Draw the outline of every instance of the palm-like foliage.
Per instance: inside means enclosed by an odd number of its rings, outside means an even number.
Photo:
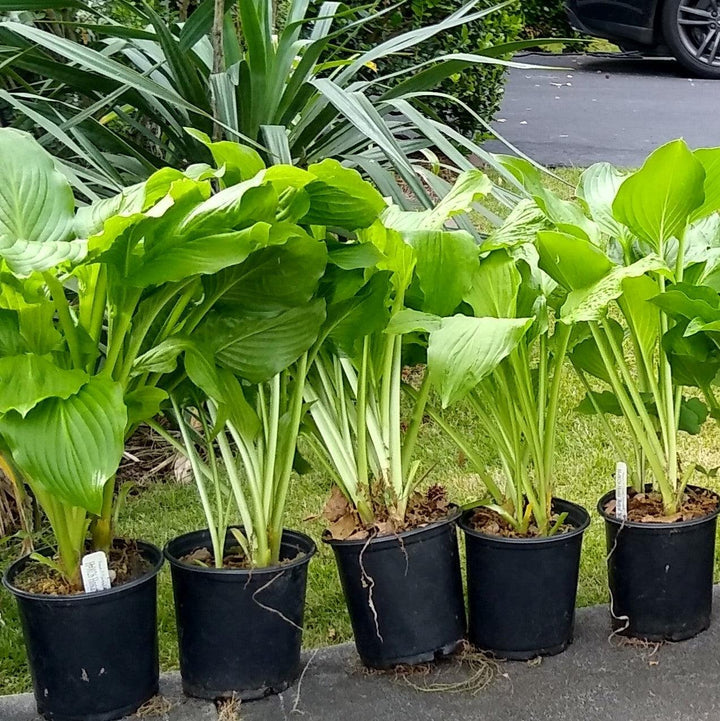
[[[87,195],[104,194],[145,178],[157,167],[207,160],[207,148],[183,130],[190,125],[217,139],[253,142],[268,161],[306,164],[332,156],[360,169],[397,202],[407,204],[408,193],[428,207],[431,194],[444,195],[450,186],[436,174],[438,153],[451,171],[472,167],[466,155],[471,152],[494,166],[494,158],[423,109],[423,100],[444,78],[480,63],[513,64],[501,59],[524,44],[512,43],[487,49],[478,54],[445,55],[392,75],[380,76],[375,69],[383,58],[407,50],[448,29],[477,21],[506,3],[478,10],[473,0],[436,25],[400,34],[361,54],[350,56],[345,48],[363,20],[336,2],[325,2],[314,12],[308,0],[291,0],[282,30],[276,31],[272,0],[225,1],[225,17],[216,12],[222,0],[204,0],[184,23],[168,23],[144,2],[123,4],[134,21],[124,26],[86,7],[94,22],[83,22],[81,37],[93,38],[86,44],[61,37],[38,26],[0,22],[1,72],[14,75],[16,89],[0,91],[1,98],[16,109],[21,126],[29,122],[43,130],[42,143],[60,145],[67,167]],[[33,7],[84,7],[79,0],[0,0],[0,11]]]

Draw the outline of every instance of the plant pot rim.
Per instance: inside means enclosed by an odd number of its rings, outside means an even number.
[[[209,537],[209,529],[203,528],[180,535],[168,541],[164,546],[163,555],[171,566],[186,571],[206,575],[216,575],[224,577],[241,577],[269,575],[283,570],[290,569],[307,564],[316,553],[317,547],[313,539],[303,532],[290,529],[283,529],[282,543],[285,539],[298,541],[306,547],[303,551],[303,555],[288,562],[260,568],[247,568],[249,569],[203,567],[184,562],[172,554],[169,548],[172,544],[195,535],[207,534]],[[236,528],[243,530],[241,526],[235,526],[228,528]]]
[[[450,507],[451,511],[446,517],[419,527],[414,528],[403,531],[397,534],[386,534],[363,539],[342,540],[338,539],[328,538],[327,539],[323,533],[322,542],[330,546],[357,546],[374,545],[408,539],[423,533],[440,528],[447,525],[456,523],[463,511],[457,506],[451,503]]]
[[[544,536],[524,538],[513,538],[483,533],[471,527],[468,521],[471,516],[479,506],[474,507],[465,511],[457,523],[466,534],[476,538],[494,542],[501,545],[530,546],[544,545],[562,542],[582,534],[589,527],[591,520],[590,514],[583,506],[561,498],[553,497],[553,504],[561,504],[579,512],[583,519],[579,526],[574,527],[571,531],[551,536]]]
[[[710,489],[703,487],[690,484],[686,487],[695,490],[700,490],[712,494],[718,501],[718,506],[715,511],[705,516],[686,521],[664,522],[645,522],[622,520],[608,514],[605,510],[605,504],[611,499],[615,497],[615,488],[602,495],[597,504],[597,511],[604,520],[609,523],[627,528],[640,529],[644,529],[649,531],[661,529],[684,529],[703,524],[716,518],[720,512],[720,494]]]
[[[14,586],[10,578],[15,576],[17,572],[29,562],[32,554],[28,554],[14,561],[4,572],[2,578],[3,585],[16,597],[34,601],[40,601],[55,604],[91,604],[99,602],[109,597],[129,592],[141,585],[156,577],[164,563],[163,555],[160,549],[150,542],[135,540],[136,544],[146,558],[152,562],[152,567],[141,576],[127,583],[106,590],[89,593],[85,592],[71,595],[54,595],[29,592]],[[35,552],[44,555],[50,555],[54,553],[54,549],[47,547]]]

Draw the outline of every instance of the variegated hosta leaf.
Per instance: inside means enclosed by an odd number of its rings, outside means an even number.
[[[628,266],[616,266],[597,282],[591,286],[572,291],[561,310],[561,318],[564,323],[570,324],[582,321],[590,321],[599,320],[605,315],[608,305],[623,294],[623,281],[630,278],[637,278],[648,272],[654,272],[669,275],[670,272],[663,260],[658,256],[653,254],[645,257]]]
[[[43,271],[65,261],[75,262],[83,258],[86,252],[85,241],[74,239],[74,199],[71,187],[64,175],[56,167],[53,159],[29,134],[6,127],[0,131],[0,163],[4,178],[0,186],[0,256],[12,272],[21,276],[28,276],[34,271]]]
[[[14,461],[31,485],[36,484],[66,504],[82,508],[98,515],[101,511],[104,485],[116,472],[123,452],[127,413],[120,384],[105,378],[93,377],[76,393],[66,398],[49,398],[39,403],[23,418],[18,412],[12,411],[0,417],[0,433],[10,449]]]

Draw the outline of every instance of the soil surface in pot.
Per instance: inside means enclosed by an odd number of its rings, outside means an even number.
[[[202,567],[211,568],[215,568],[215,557],[210,548],[204,547],[200,547],[181,557],[179,560],[184,563]],[[230,548],[226,551],[223,561],[222,568],[227,569],[232,569],[249,570],[253,567],[246,555],[240,546]],[[282,558],[279,563],[280,566],[287,564],[305,555],[301,552],[291,557]]]
[[[144,557],[134,541],[120,539],[116,539],[108,555],[108,565],[111,577],[111,584],[113,588],[118,587],[142,577],[152,568],[152,564]],[[13,585],[24,591],[32,593],[55,596],[66,595],[77,595],[85,592],[81,590],[75,589],[53,569],[40,563],[32,561],[13,579]]]
[[[410,498],[404,519],[393,518],[385,505],[375,500],[372,505],[376,521],[371,527],[363,524],[356,510],[352,507],[338,487],[334,487],[323,513],[323,517],[330,523],[325,532],[325,537],[334,540],[362,540],[377,536],[394,535],[409,530],[422,527],[447,518],[456,508],[448,501],[446,488],[435,484],[424,493],[417,492]]]
[[[469,521],[470,528],[478,532],[487,535],[509,538],[537,538],[543,536],[535,524],[531,523],[525,533],[518,532],[511,524],[492,509],[484,507],[478,507]],[[553,535],[559,535],[574,530],[574,525],[567,523],[563,523],[554,531]],[[555,524],[560,515],[554,513],[551,517],[551,528]]]
[[[662,495],[656,491],[640,493],[633,489],[628,489],[628,511],[627,520],[644,523],[670,523],[697,519],[705,517],[715,512],[718,507],[717,497],[712,493],[703,489],[687,489],[683,497],[683,501],[678,512],[671,515],[666,515],[663,506]],[[610,516],[615,516],[616,501],[612,498],[605,506],[606,513]]]

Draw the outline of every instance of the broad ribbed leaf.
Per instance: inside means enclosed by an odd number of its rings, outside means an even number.
[[[555,231],[540,231],[537,235],[537,244],[540,268],[561,286],[567,290],[574,290],[588,287],[597,282],[613,269],[614,264],[600,249],[588,241],[569,234]]]
[[[638,236],[651,243],[658,252],[671,237],[679,237],[688,222],[689,217],[703,204],[705,172],[701,163],[682,140],[675,140],[659,148],[648,157],[641,169],[625,180],[618,191],[612,208],[615,219],[627,226]]]
[[[622,235],[625,229],[615,218],[613,214],[613,202],[621,185],[627,176],[608,163],[595,163],[582,173],[577,192],[578,197],[585,201],[592,217],[604,233],[616,238]]]
[[[440,329],[431,333],[428,348],[428,364],[432,381],[439,391],[443,408],[461,399],[497,367],[500,362],[510,354],[533,323],[533,318],[502,319],[492,318],[474,318],[459,315],[443,319]]]
[[[306,224],[337,226],[351,231],[370,226],[386,206],[385,201],[377,190],[369,183],[363,180],[358,172],[344,167],[334,160],[326,159],[320,163],[309,166],[308,171],[317,178],[304,187],[310,198],[310,209],[302,221]]]
[[[198,342],[215,350],[215,357],[219,364],[232,370],[250,382],[255,383],[266,381],[296,361],[316,340],[326,315],[324,300],[316,300],[304,306],[297,307],[268,318],[244,317],[217,314],[211,315],[198,331]]]
[[[704,187],[704,199],[703,204],[692,213],[692,221],[697,220],[720,210],[720,148],[708,148],[696,150],[694,154],[697,159],[702,165],[705,172]]]
[[[67,398],[76,393],[88,380],[88,375],[83,370],[64,370],[47,358],[31,353],[0,358],[0,414],[13,410],[24,416],[41,401],[50,398]]]
[[[243,264],[225,270],[206,279],[204,285],[210,295],[220,294],[219,306],[260,313],[274,313],[309,302],[316,288],[325,268],[327,254],[325,244],[317,241],[308,236],[291,237],[284,245],[275,245],[255,251]]]
[[[476,317],[515,317],[517,310],[517,300],[521,282],[521,276],[516,266],[516,262],[505,250],[497,250],[481,260],[473,269],[471,286],[464,296],[464,300],[470,304]]]
[[[265,223],[257,223],[243,230],[185,240],[181,238],[170,239],[160,246],[156,246],[147,252],[140,268],[128,277],[128,283],[138,287],[145,287],[172,281],[179,281],[196,274],[211,274],[230,266],[238,264],[245,260],[252,251],[267,244],[271,227]]]
[[[56,168],[53,158],[27,133],[4,127],[0,132],[0,159],[4,178],[0,184],[0,256],[14,273],[25,276],[35,271],[42,271],[66,260],[79,260],[85,254],[85,242],[73,240],[74,198],[69,182]]]
[[[95,376],[75,394],[67,398],[50,398],[37,405],[23,418],[18,412],[11,412],[0,418],[0,432],[11,451],[13,459],[25,477],[65,503],[99,515],[101,510],[105,483],[116,473],[123,452],[127,413],[120,384]]]
[[[473,273],[477,265],[478,249],[472,236],[463,231],[421,230],[404,233],[404,239],[414,248],[416,259],[416,273],[424,298],[422,307],[426,312],[444,316],[454,312],[471,286]]]

